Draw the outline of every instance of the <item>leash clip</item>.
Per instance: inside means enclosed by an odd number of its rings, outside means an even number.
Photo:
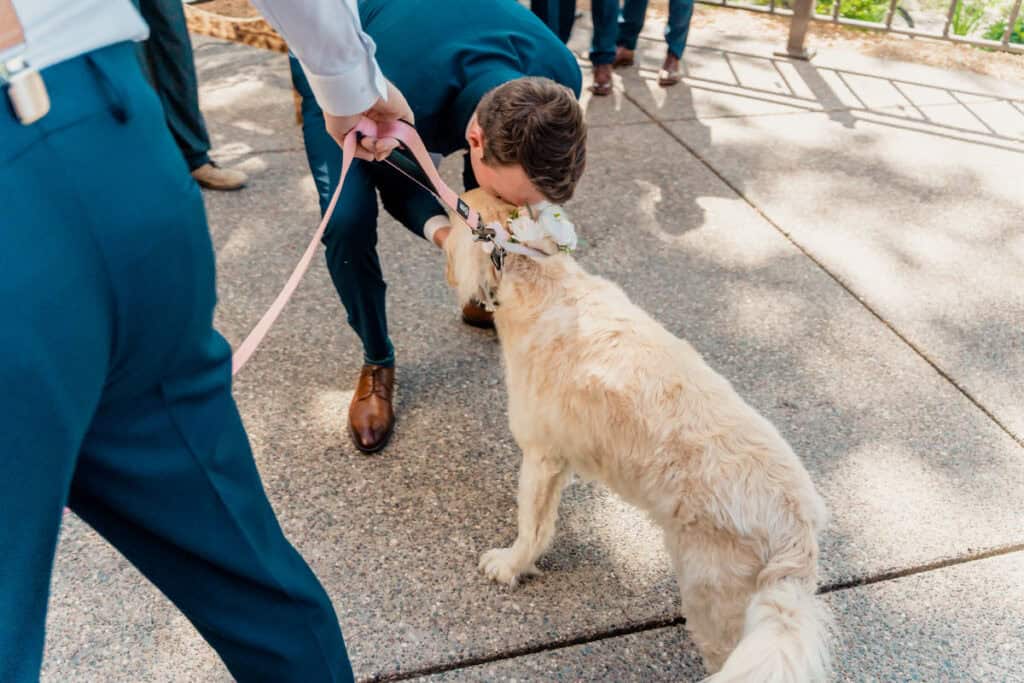
[[[50,98],[41,74],[33,68],[19,55],[0,64],[0,82],[7,84],[7,95],[15,114],[22,125],[28,126],[43,118],[50,111]]]
[[[495,244],[490,253],[490,258],[495,270],[499,272],[502,271],[506,254],[505,249]]]
[[[484,248],[489,254],[492,263],[497,271],[501,271],[503,267],[506,251],[496,242],[497,234],[495,229],[485,224],[481,221],[476,228],[470,228],[475,241],[487,243]],[[465,204],[460,198],[459,203],[463,205]]]
[[[472,228],[472,231],[475,241],[481,241],[494,242],[496,237],[496,231],[492,228],[486,225],[481,222],[476,228]],[[459,203],[462,203],[461,198]]]

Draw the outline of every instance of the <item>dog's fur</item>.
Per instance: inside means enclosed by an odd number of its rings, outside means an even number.
[[[510,254],[500,274],[464,225],[456,220],[446,244],[447,276],[462,304],[472,298],[492,302],[505,365],[511,431],[523,453],[518,499],[518,536],[512,547],[489,550],[480,559],[480,569],[493,580],[512,585],[522,576],[536,572],[534,563],[552,541],[561,490],[572,472],[603,482],[621,497],[645,511],[661,528],[679,584],[687,626],[714,681],[815,681],[827,678],[829,617],[816,595],[818,534],[826,522],[826,508],[800,461],[773,426],[739,397],[727,380],[715,373],[688,343],[673,336],[628,299],[619,286],[585,272],[568,254],[538,260]],[[511,207],[478,190],[464,196],[487,220],[503,220]]]

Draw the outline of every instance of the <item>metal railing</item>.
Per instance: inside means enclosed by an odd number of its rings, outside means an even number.
[[[833,0],[828,15],[815,12],[816,0],[780,0],[767,0],[767,4],[725,0],[697,0],[706,4],[736,8],[791,17],[789,36],[786,50],[779,53],[793,58],[810,59],[814,53],[805,46],[807,32],[811,21],[816,21],[923,38],[935,39],[1020,54],[1024,54],[1024,45],[1010,40],[1021,14],[1022,0],[1015,0],[1008,15],[1006,25],[1000,40],[994,40],[950,33],[957,11],[966,0],[950,0],[943,27],[941,32],[923,30],[916,27],[912,16],[900,6],[900,0],[890,0],[883,19],[877,22],[850,18],[842,16],[842,0]],[[898,16],[904,25],[892,25]]]

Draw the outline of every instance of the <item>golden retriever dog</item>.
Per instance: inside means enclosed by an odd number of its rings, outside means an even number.
[[[678,580],[687,627],[714,682],[823,681],[828,675],[830,618],[816,594],[819,533],[827,521],[826,507],[799,459],[771,423],[746,403],[726,380],[714,371],[688,342],[678,339],[630,301],[618,286],[583,270],[569,254],[558,253],[542,259],[508,253],[500,272],[465,225],[453,217],[454,227],[445,244],[448,278],[462,304],[474,298],[492,306],[505,369],[510,429],[522,452],[518,497],[518,536],[510,547],[488,550],[480,559],[479,568],[493,580],[514,586],[522,576],[537,573],[534,563],[552,542],[561,492],[572,473],[598,481],[646,513],[660,528]],[[476,189],[463,196],[487,221],[504,220],[513,208]]]

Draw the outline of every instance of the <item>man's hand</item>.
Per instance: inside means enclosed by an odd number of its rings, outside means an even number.
[[[340,147],[344,145],[344,141],[347,135],[358,123],[362,119],[362,114],[349,115],[345,116],[337,116],[324,112],[325,123],[327,131]],[[361,157],[357,151],[357,156]]]
[[[362,114],[346,116],[336,116],[324,113],[327,131],[341,147],[346,136],[358,123],[360,119],[364,116],[380,122],[401,119],[411,124],[414,124],[414,116],[403,94],[391,82],[387,80],[387,99],[379,98],[369,110]],[[383,160],[398,146],[398,142],[392,138],[377,139],[366,135],[356,149],[356,157],[366,160]]]
[[[391,82],[387,80],[387,100],[379,98],[371,108],[366,112],[366,116],[377,121],[388,121],[398,119],[414,124],[414,115],[402,92]]]

